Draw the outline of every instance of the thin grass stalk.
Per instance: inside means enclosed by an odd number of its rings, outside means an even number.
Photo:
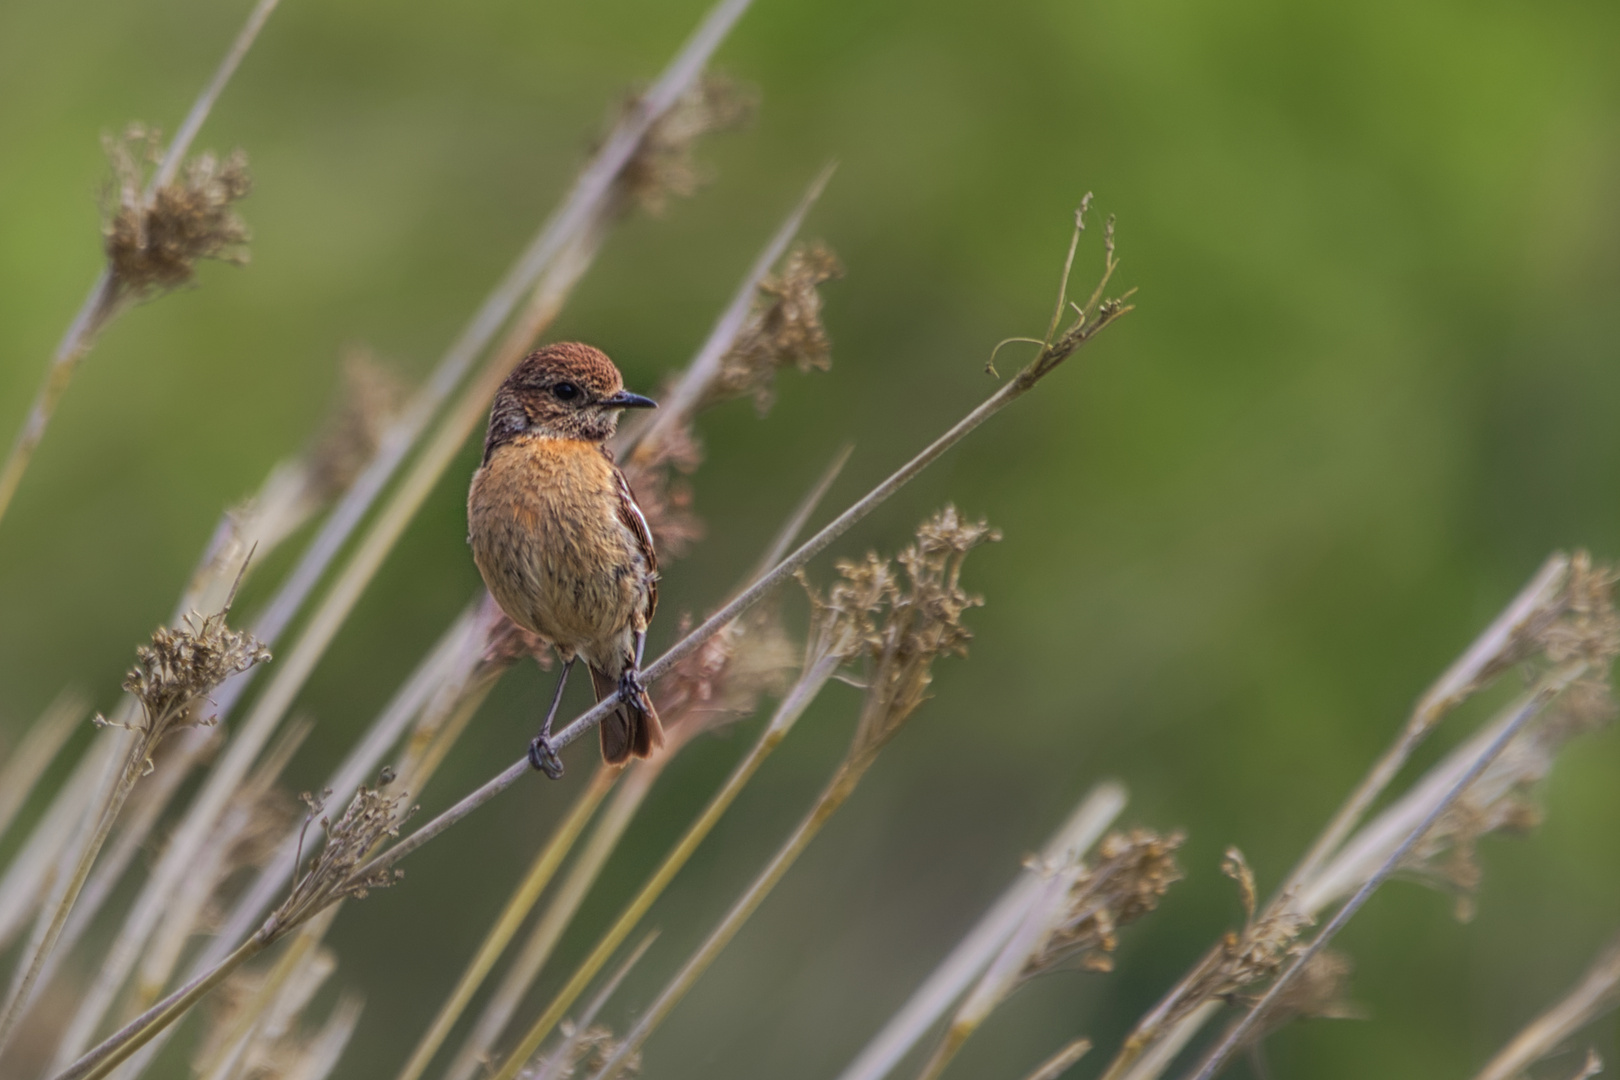
[[[252,936],[214,967],[176,990],[112,1035],[57,1076],[53,1080],[102,1080],[133,1054],[166,1029],[245,963],[260,954],[272,941],[271,933],[262,931]]]
[[[84,356],[88,354],[96,338],[119,309],[118,284],[109,266],[104,265],[81,307],[57,347],[21,430],[0,470],[0,519],[2,519],[59,403]],[[158,188],[172,181],[199,129],[279,0],[259,0],[211,79],[189,111],[149,183],[144,196],[149,200]]]
[[[448,1080],[473,1080],[554,950],[661,771],[660,758],[633,764],[587,839],[575,861],[468,1034],[445,1074]]]
[[[1620,1003],[1620,935],[1616,935],[1601,951],[1592,965],[1567,995],[1530,1022],[1478,1072],[1473,1080],[1515,1080],[1532,1064],[1554,1052],[1576,1032]]]
[[[637,1051],[732,939],[826,823],[848,798],[876,757],[864,755],[845,760],[838,768],[808,814],[759,875],[651,1005],[592,1080],[611,1080],[619,1074],[630,1055]],[[523,1059],[517,1054],[512,1055],[494,1080],[514,1080]],[[527,1046],[532,1034],[520,1045]]]
[[[822,657],[805,670],[780,703],[770,722],[750,749],[645,884],[558,993],[507,1060],[496,1080],[511,1080],[523,1063],[528,1061],[600,971],[713,828],[764,761],[781,742],[835,672],[839,663],[838,657]]]
[[[461,978],[416,1046],[399,1075],[400,1080],[418,1080],[481,984],[523,923],[569,851],[623,770],[602,764],[578,796],[573,807],[537,855],[485,937]]]
[[[20,744],[7,752],[5,763],[0,769],[0,837],[4,834],[32,792],[41,775],[56,756],[76,725],[89,709],[83,694],[75,690],[63,690],[52,702],[29,729]]]
[[[995,958],[1024,917],[1039,890],[1041,879],[1037,869],[1026,868],[886,1025],[839,1076],[838,1080],[881,1080],[927,1034]],[[1043,848],[1040,862],[1050,865],[1066,863],[1094,845],[1127,804],[1125,789],[1115,782],[1106,782],[1095,786]]]
[[[1192,1080],[1210,1080],[1279,997],[1304,970],[1307,963],[1323,949],[1405,859],[1445,811],[1449,809],[1511,741],[1553,698],[1589,668],[1587,661],[1577,661],[1551,674],[1519,704],[1512,718],[1421,821],[1407,835],[1316,936],[1277,977],[1260,1000],[1229,1028],[1192,1076]]]
[[[64,853],[71,850],[73,838],[90,809],[83,803],[83,792],[94,789],[99,777],[110,772],[120,750],[119,732],[106,732],[86,749],[21,848],[12,858],[0,880],[0,948],[4,948],[27,922],[51,887],[56,868]]]

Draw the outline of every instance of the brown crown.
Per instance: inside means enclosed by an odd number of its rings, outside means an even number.
[[[623,379],[617,368],[605,353],[589,345],[576,342],[562,342],[549,345],[530,354],[521,361],[508,377],[504,386],[517,391],[531,391],[544,389],[559,381],[571,381],[577,384],[592,398],[609,397],[623,389]]]

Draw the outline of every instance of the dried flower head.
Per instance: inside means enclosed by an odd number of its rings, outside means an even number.
[[[619,1045],[611,1029],[604,1025],[594,1023],[580,1031],[572,1020],[565,1019],[558,1025],[563,1042],[551,1053],[518,1074],[521,1080],[567,1080],[582,1072],[587,1076],[594,1076],[607,1064]],[[640,1073],[641,1057],[638,1051],[629,1055],[616,1069],[616,1076],[634,1077]]]
[[[802,372],[831,368],[831,344],[821,318],[822,301],[818,286],[842,277],[845,271],[835,254],[825,245],[818,243],[808,246],[798,245],[789,253],[779,273],[767,276],[760,284],[753,312],[721,362],[721,370],[709,394],[709,403],[750,395],[762,415],[772,402],[775,372],[790,365]]]
[[[106,255],[119,295],[140,299],[184,284],[192,278],[197,260],[212,259],[239,264],[247,262],[248,229],[230,207],[252,191],[245,155],[238,151],[221,160],[207,151],[185,162],[179,179],[163,184],[147,196],[148,171],[162,159],[157,133],[135,123],[120,137],[103,137],[114,173],[103,230]]]
[[[706,74],[689,88],[647,131],[636,154],[626,165],[619,179],[623,191],[647,212],[657,217],[665,211],[670,196],[689,197],[711,180],[711,171],[697,163],[692,154],[694,144],[703,135],[741,127],[751,119],[757,109],[757,94],[752,88],[719,75]]]
[[[341,393],[309,455],[310,483],[321,499],[332,498],[344,491],[371,461],[390,422],[397,416],[404,397],[404,389],[399,379],[366,348],[355,346],[346,350],[343,360]]]
[[[1346,954],[1324,948],[1308,959],[1303,970],[1261,1013],[1245,1039],[1246,1044],[1256,1044],[1296,1019],[1362,1019],[1366,1015],[1364,1010],[1347,1000],[1345,996],[1354,965]]]
[[[230,609],[229,601],[223,609],[211,615],[188,614],[179,628],[160,627],[153,632],[150,644],[137,647],[137,663],[124,678],[123,689],[138,699],[144,720],[136,726],[142,737],[139,752],[144,756],[148,773],[151,769],[151,755],[167,734],[177,726],[212,723],[214,718],[192,719],[192,707],[228,678],[272,658],[268,649],[249,632],[232,630],[225,623]]]
[[[1185,840],[1180,831],[1164,836],[1142,828],[1127,833],[1113,832],[1103,839],[1093,864],[1078,864],[1070,875],[1070,883],[1047,915],[1048,923],[1039,945],[1029,954],[1022,975],[1026,978],[1074,965],[1093,971],[1112,971],[1112,953],[1117,947],[1117,930],[1154,910],[1169,886],[1183,877],[1173,855]]]
[[[402,870],[385,868],[371,873],[360,872],[375,847],[386,837],[397,837],[400,826],[417,810],[415,806],[405,809],[407,793],[392,796],[362,785],[340,818],[334,823],[324,812],[325,802],[305,792],[301,797],[308,808],[304,829],[318,817],[325,838],[322,848],[296,882],[289,896],[268,918],[261,932],[272,942],[334,902],[349,897],[364,899],[372,889],[387,887],[404,875]]]
[[[861,563],[842,561],[837,566],[844,580],[832,588],[818,618],[818,624],[833,620],[823,633],[846,658],[864,654],[866,696],[850,753],[857,760],[876,753],[926,698],[934,660],[941,655],[965,656],[971,632],[960,622],[965,611],[984,602],[960,588],[960,571],[968,551],[1001,536],[984,522],[963,521],[954,507],[949,505],[919,526],[915,542],[898,555],[904,577],[871,554]]]

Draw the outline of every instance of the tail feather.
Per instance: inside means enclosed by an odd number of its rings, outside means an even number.
[[[607,764],[622,764],[632,756],[646,758],[664,743],[663,731],[656,711],[648,695],[641,693],[635,701],[620,701],[616,709],[601,721],[599,729],[603,759]],[[599,702],[618,691],[618,679],[591,666],[590,672],[596,698]]]

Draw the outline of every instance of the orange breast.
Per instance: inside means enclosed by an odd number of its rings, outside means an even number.
[[[618,514],[618,489],[613,466],[595,443],[529,436],[498,447],[487,464],[476,473],[469,496],[469,536],[475,561],[491,593],[515,622],[555,642],[567,652],[581,651],[588,657],[621,650],[621,642],[637,622],[645,623],[650,568]]]

